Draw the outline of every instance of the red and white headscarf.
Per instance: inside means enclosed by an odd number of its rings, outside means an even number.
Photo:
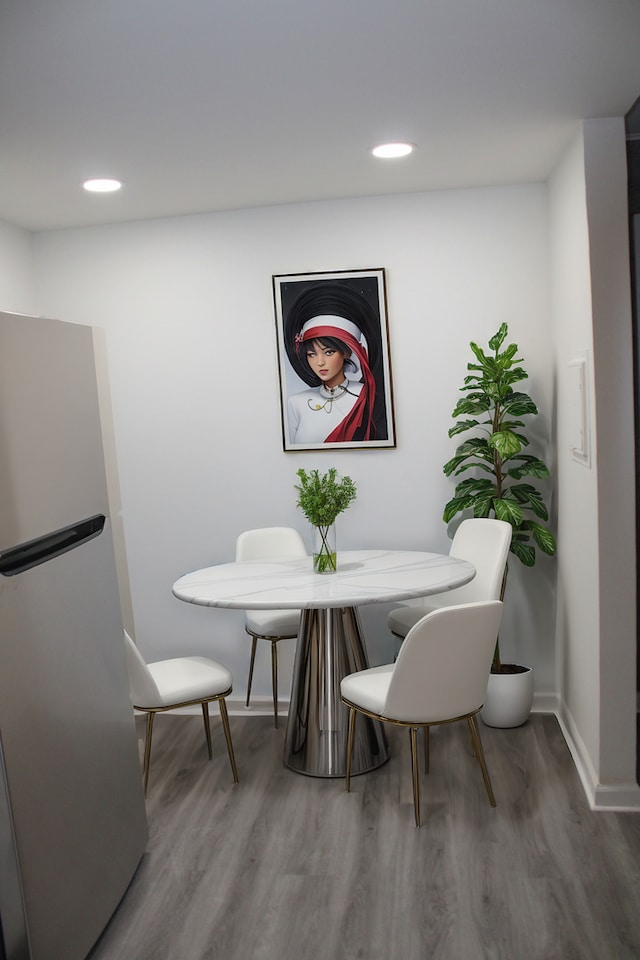
[[[367,341],[358,326],[348,319],[333,315],[320,315],[306,321],[296,336],[296,351],[299,356],[304,342],[325,337],[333,337],[343,342],[351,352],[349,360],[355,368],[349,378],[363,383],[363,387],[351,411],[323,442],[345,442],[353,440],[356,431],[364,424],[365,428],[361,440],[373,439],[374,428],[372,415],[375,396],[375,380],[369,367]]]

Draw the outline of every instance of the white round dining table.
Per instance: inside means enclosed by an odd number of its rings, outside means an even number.
[[[451,556],[425,552],[380,549],[338,552],[338,570],[329,574],[313,573],[312,559],[241,561],[219,564],[186,574],[173,584],[173,593],[179,600],[203,606],[236,609],[301,609],[301,618],[293,674],[284,751],[284,764],[299,773],[320,777],[345,776],[348,712],[340,697],[340,683],[344,676],[369,667],[365,641],[357,608],[368,603],[395,602],[450,591],[473,579],[476,569],[471,563]],[[382,724],[359,714],[352,760],[352,776],[380,766],[389,756]]]

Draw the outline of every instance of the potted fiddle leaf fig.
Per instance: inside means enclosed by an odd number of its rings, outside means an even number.
[[[327,473],[321,475],[317,469],[308,472],[301,468],[296,471],[301,483],[294,486],[298,493],[297,504],[314,528],[315,538],[313,553],[313,570],[318,573],[334,573],[337,569],[337,554],[335,542],[335,521],[337,516],[348,508],[357,495],[357,487],[349,476],[339,477],[336,468],[330,468]]]
[[[489,350],[485,352],[477,343],[469,343],[476,361],[467,364],[468,373],[460,390],[463,394],[451,414],[457,423],[449,429],[449,437],[470,434],[458,447],[454,456],[443,467],[446,476],[460,477],[451,500],[445,506],[443,518],[447,523],[459,513],[479,517],[493,517],[510,523],[513,529],[510,551],[527,568],[536,565],[537,549],[550,556],[556,553],[556,541],[547,524],[549,518],[543,495],[530,480],[545,479],[551,475],[545,463],[535,455],[525,452],[529,443],[523,418],[538,415],[537,405],[529,395],[513,387],[529,377],[518,354],[518,344],[506,343],[509,327],[505,322],[488,342]],[[491,672],[490,685],[482,714],[484,721],[495,726],[512,726],[524,722],[529,713],[533,696],[533,680],[531,668],[502,663],[497,639]],[[492,677],[502,675],[521,676],[529,703],[521,708],[517,722],[491,722],[491,697]],[[503,599],[508,570],[507,566],[502,589]]]

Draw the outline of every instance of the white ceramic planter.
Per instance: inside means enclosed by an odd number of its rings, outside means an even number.
[[[505,728],[521,726],[528,718],[532,707],[534,688],[532,668],[523,667],[519,673],[501,674],[490,674],[484,705],[480,715],[483,722],[489,726]]]

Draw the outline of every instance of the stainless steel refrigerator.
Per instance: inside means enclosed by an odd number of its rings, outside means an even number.
[[[92,329],[86,326],[0,312],[0,956],[15,960],[79,960],[86,957],[124,895],[146,847],[147,829],[135,724],[129,699],[122,636],[122,622],[108,502]]]

